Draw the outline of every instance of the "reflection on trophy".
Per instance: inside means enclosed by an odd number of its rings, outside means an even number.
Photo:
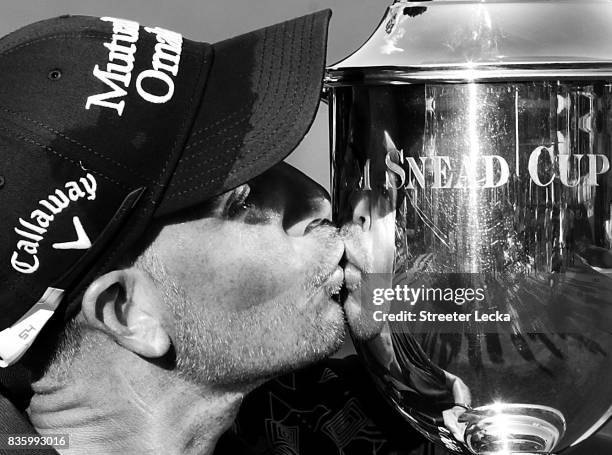
[[[380,389],[404,418],[431,440],[458,454],[556,454],[590,436],[612,415],[612,173],[610,167],[612,140],[612,4],[595,0],[558,2],[492,2],[446,1],[410,2],[403,0],[390,6],[376,31],[358,51],[328,70],[326,86],[332,117],[333,200],[338,224],[353,226],[354,243],[366,247],[356,254],[347,245],[348,276],[358,274],[361,285],[349,285],[346,309],[357,348]]]

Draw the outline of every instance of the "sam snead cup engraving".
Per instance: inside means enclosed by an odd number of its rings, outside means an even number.
[[[356,221],[355,212],[366,208],[368,223],[360,231],[363,244],[372,245],[370,256],[351,266],[362,278],[345,296],[356,321],[353,339],[375,382],[395,410],[426,437],[456,454],[557,454],[592,435],[612,414],[612,171],[612,50],[612,3],[594,0],[554,2],[474,2],[433,0],[428,2],[395,1],[367,42],[351,56],[327,69],[326,94],[330,105],[334,218],[341,225]]]

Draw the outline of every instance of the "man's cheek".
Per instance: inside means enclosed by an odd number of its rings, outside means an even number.
[[[226,280],[222,287],[223,298],[232,302],[239,309],[244,309],[259,305],[272,300],[276,299],[285,292],[289,287],[293,285],[292,280],[288,277],[282,277],[269,266],[263,264],[255,267],[241,267],[237,268],[234,275]]]

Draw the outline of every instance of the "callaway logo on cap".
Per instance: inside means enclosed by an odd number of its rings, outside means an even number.
[[[0,39],[0,299],[0,367],[12,364],[24,354],[51,316],[67,319],[80,309],[77,296],[94,277],[109,270],[130,244],[140,237],[152,219],[188,208],[248,181],[280,161],[296,147],[313,120],[319,100],[323,74],[329,11],[323,11],[215,44],[197,43],[161,27],[145,27],[125,19],[66,16],[30,25]]]

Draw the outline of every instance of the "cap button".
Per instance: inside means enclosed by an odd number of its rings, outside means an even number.
[[[51,81],[59,80],[62,76],[62,71],[59,69],[54,69],[48,72],[48,79],[53,80]]]

